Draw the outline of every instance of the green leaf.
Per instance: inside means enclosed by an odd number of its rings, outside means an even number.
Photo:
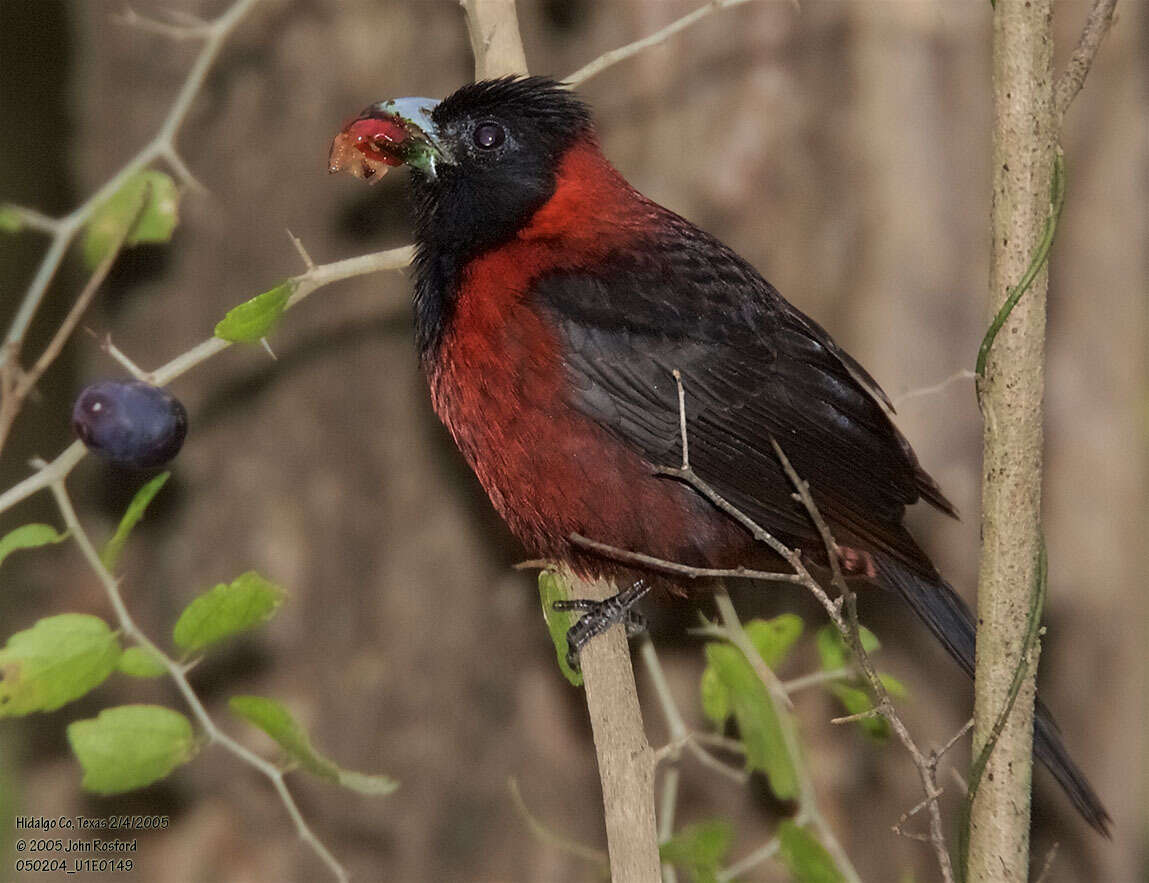
[[[568,646],[566,636],[569,629],[578,620],[578,613],[553,610],[553,602],[570,598],[567,584],[553,571],[545,570],[540,572],[538,579],[538,585],[543,614],[549,633],[555,648],[559,666],[565,678],[574,686],[581,686],[583,682],[581,673],[573,669],[567,661]]]
[[[8,555],[17,550],[38,547],[49,544],[58,543],[66,539],[69,534],[57,532],[51,525],[37,523],[24,525],[9,532],[0,541],[0,564],[4,561]]]
[[[176,645],[186,652],[195,652],[241,632],[262,624],[272,617],[284,598],[284,592],[282,588],[266,580],[254,571],[248,571],[228,584],[220,584],[193,600],[185,609],[177,621],[172,635]]]
[[[118,661],[117,669],[120,673],[137,678],[153,678],[162,676],[168,673],[168,669],[151,651],[139,646],[125,648]]]
[[[154,170],[143,170],[129,177],[116,193],[95,211],[87,226],[83,246],[85,262],[90,269],[96,267],[122,237],[126,247],[142,243],[168,242],[178,222],[179,194],[174,180],[167,174]]]
[[[804,625],[800,617],[793,614],[784,614],[769,620],[755,619],[745,625],[743,629],[769,668],[774,668],[782,662],[803,631]],[[720,727],[732,712],[729,692],[711,665],[704,669],[700,686],[701,690],[703,711],[707,718]]]
[[[834,626],[828,625],[820,629],[816,637],[816,643],[823,668],[828,671],[844,668],[851,663],[851,652]],[[848,715],[864,713],[874,707],[874,701],[868,688],[860,677],[850,682],[838,682],[827,685],[828,690],[839,700]],[[885,740],[890,734],[889,723],[883,718],[875,716],[858,721],[859,726],[870,736],[879,740]],[[890,675],[880,673],[879,677],[892,697],[906,696],[905,687]],[[880,649],[880,643],[875,635],[864,627],[860,627],[860,635],[863,647],[870,654]]]
[[[289,279],[237,306],[228,311],[223,319],[215,325],[214,336],[232,342],[250,342],[257,341],[269,334],[280,318],[286,308],[289,299],[296,289],[298,283]]]
[[[191,723],[183,714],[162,706],[140,704],[120,706],[103,710],[96,718],[77,721],[67,727],[68,740],[84,771],[82,784],[85,789],[102,794],[114,794],[141,788],[165,777],[195,756],[196,744]]]
[[[748,770],[761,770],[766,774],[773,792],[782,800],[792,799],[797,793],[797,776],[789,756],[782,729],[766,687],[740,650],[726,643],[708,643],[705,648],[707,658],[729,695],[730,706],[738,725],[740,736],[746,748],[746,765]]]
[[[883,672],[879,672],[878,677],[889,695],[894,698],[903,698],[908,696],[908,689],[898,680],[891,675]]]
[[[312,774],[337,783],[356,792],[368,795],[387,795],[399,786],[395,780],[383,775],[373,775],[345,770],[315,750],[307,734],[282,704],[272,699],[256,696],[234,696],[229,701],[229,708],[237,715],[265,732],[280,746],[290,759]]]
[[[18,209],[11,205],[0,205],[0,232],[11,234],[17,233],[24,229],[26,225],[23,217]]]
[[[30,628],[13,634],[0,652],[0,717],[20,716],[39,711],[51,711],[86,694],[104,681],[115,668],[121,652],[117,638],[104,621],[95,616],[72,613],[41,619]]]
[[[779,824],[778,835],[780,846],[780,856],[790,873],[794,883],[840,883],[845,879],[829,854],[819,841],[806,830],[796,825],[792,821],[786,820]]]
[[[150,503],[171,475],[166,471],[149,480],[134,496],[112,537],[101,552],[101,560],[109,571],[115,570],[131,532],[141,519]]]
[[[732,712],[729,691],[712,665],[707,665],[704,669],[701,679],[700,687],[702,707],[705,717],[718,727],[722,727],[725,721]]]
[[[802,634],[804,626],[802,618],[794,614],[784,614],[769,620],[755,619],[745,624],[744,629],[751,642],[763,658],[769,668],[775,669],[783,662],[789,651]]]
[[[846,667],[850,662],[851,651],[842,638],[836,627],[832,625],[826,625],[819,629],[816,635],[816,645],[821,661],[824,670],[831,671]],[[880,643],[875,635],[863,626],[859,626],[859,633],[862,645],[867,654],[872,654],[880,649]]]
[[[671,838],[660,845],[659,851],[662,862],[671,864],[688,872],[696,883],[715,883],[718,873],[733,842],[733,830],[731,824],[722,820],[713,820],[685,826]]]

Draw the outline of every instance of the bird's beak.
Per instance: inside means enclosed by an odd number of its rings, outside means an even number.
[[[406,164],[433,178],[439,165],[452,162],[439,140],[432,113],[438,102],[432,99],[420,98],[401,98],[379,102],[368,107],[336,136],[332,143],[329,156],[329,172],[346,171],[363,180],[376,181],[391,167]]]

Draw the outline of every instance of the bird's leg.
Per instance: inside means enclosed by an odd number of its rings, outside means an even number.
[[[567,633],[568,650],[567,663],[574,669],[579,669],[579,654],[583,646],[592,638],[620,622],[624,624],[628,638],[645,631],[645,621],[639,612],[632,608],[651,590],[645,580],[640,579],[629,587],[612,596],[600,601],[585,599],[570,599],[553,602],[552,608],[557,611],[579,611],[583,614]]]

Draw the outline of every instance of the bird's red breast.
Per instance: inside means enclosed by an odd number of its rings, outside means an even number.
[[[675,561],[706,565],[720,549],[745,549],[745,532],[680,483],[655,476],[653,465],[571,407],[558,337],[530,295],[535,282],[550,272],[593,267],[607,252],[630,247],[637,237],[648,235],[652,219],[651,204],[629,186],[591,140],[577,142],[560,160],[553,194],[511,241],[472,260],[461,271],[451,322],[429,371],[433,405],[499,512],[515,534],[536,554],[570,556],[568,537],[573,532]],[[600,557],[586,560],[606,564]]]

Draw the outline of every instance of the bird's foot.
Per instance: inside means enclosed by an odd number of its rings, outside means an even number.
[[[579,670],[579,654],[584,645],[595,636],[604,632],[617,623],[623,623],[628,637],[633,637],[646,629],[645,619],[633,606],[651,590],[645,580],[639,580],[628,588],[612,596],[600,601],[585,599],[572,599],[556,601],[552,606],[554,610],[582,612],[582,616],[567,632],[568,651],[566,660],[572,669]]]

